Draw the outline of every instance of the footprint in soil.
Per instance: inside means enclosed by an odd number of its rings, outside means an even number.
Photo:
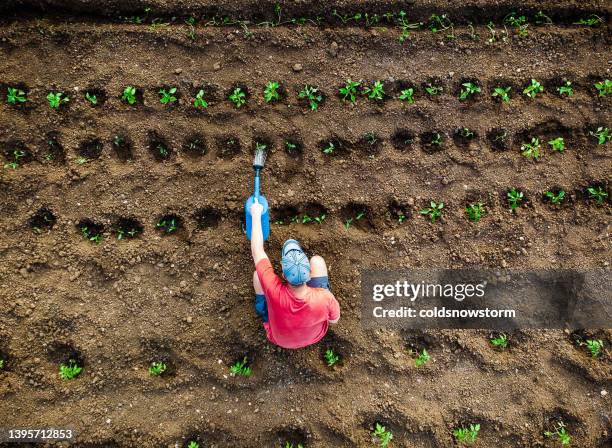
[[[29,218],[28,222],[28,226],[36,233],[41,233],[45,230],[51,230],[56,222],[56,218],[54,214],[46,207],[41,207],[36,213]]]

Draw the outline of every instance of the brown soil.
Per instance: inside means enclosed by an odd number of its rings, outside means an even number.
[[[486,12],[496,18],[512,9],[513,3],[474,1],[461,10],[455,2],[414,2],[415,15],[425,20],[433,10],[457,13],[456,40],[425,30],[413,32],[402,46],[397,27],[352,27],[326,19],[320,26],[243,27],[196,27],[196,41],[188,37],[189,27],[179,19],[164,28],[122,23],[116,16],[144,7],[144,1],[4,1],[5,21],[0,28],[0,153],[5,164],[16,147],[27,152],[19,168],[0,171],[0,354],[6,365],[0,373],[0,427],[75,427],[80,447],[184,446],[194,439],[203,447],[280,447],[287,441],[311,447],[373,447],[372,428],[378,421],[394,432],[393,447],[452,447],[452,429],[464,424],[481,423],[478,447],[557,447],[542,434],[563,419],[576,447],[609,447],[612,430],[609,402],[612,383],[610,330],[517,332],[508,351],[492,349],[488,331],[373,332],[362,329],[359,269],[412,267],[609,268],[611,204],[596,205],[585,193],[586,186],[598,184],[610,192],[610,144],[598,146],[587,133],[598,126],[610,126],[610,98],[596,98],[591,83],[611,76],[609,24],[594,28],[572,26],[573,20],[596,12],[607,21],[609,4],[602,2],[525,2],[525,11],[551,10],[559,25],[531,27],[525,39],[510,29],[508,42],[487,43]],[[294,352],[270,346],[253,308],[252,264],[242,226],[243,202],[252,189],[251,151],[256,140],[272,147],[261,181],[275,220],[267,250],[274,259],[288,236],[298,238],[309,252],[322,255],[328,262],[333,290],[342,305],[341,321],[318,345]],[[387,93],[396,97],[403,86],[416,86],[414,106],[392,98],[377,104],[360,96],[356,105],[343,104],[335,93],[345,79],[383,81]],[[146,1],[163,17],[210,12],[216,1]],[[537,135],[543,143],[560,134],[566,138],[566,151],[554,154],[545,143],[538,163],[520,156],[520,144]],[[271,16],[272,3],[243,1],[226,7],[254,20]],[[306,84],[319,85],[326,98],[318,111],[309,111],[295,94]],[[277,105],[265,105],[261,92],[268,79],[282,82],[287,96]],[[74,381],[60,381],[57,366],[69,358],[79,360],[85,371]],[[443,219],[433,225],[418,212],[432,199],[446,203]],[[474,101],[459,102],[456,93],[465,79],[477,80],[483,91]],[[508,210],[504,196],[511,187],[522,188],[528,200],[515,214]],[[27,89],[29,102],[19,108],[6,104],[6,85]],[[482,201],[489,212],[479,223],[469,223],[464,210],[466,202]],[[561,187],[568,193],[568,205],[556,208],[541,199],[544,191]],[[594,360],[577,341],[593,337],[604,341],[607,353]],[[225,98],[236,84],[249,91],[248,104],[237,111]],[[254,375],[243,379],[230,376],[228,366],[247,355]],[[164,106],[157,101],[159,88],[178,86],[179,104]],[[45,102],[49,91],[64,91],[72,100],[54,112]],[[547,88],[535,101],[518,94],[533,77]],[[499,104],[488,93],[499,84],[513,86],[509,104]],[[555,94],[556,82],[564,77],[573,81],[575,96],[568,100]],[[130,107],[119,99],[126,84],[138,87],[140,101]],[[339,367],[328,369],[322,355],[330,346],[343,358]],[[199,113],[190,102],[203,87],[211,107]],[[152,361],[164,361],[170,367],[160,378],[151,377],[147,369]],[[431,100],[420,86],[435,78],[443,94]],[[410,352],[426,347],[431,361],[418,369]],[[100,244],[83,239],[83,223],[104,237]],[[367,2],[372,10],[399,9],[400,2]],[[324,223],[294,223],[290,218],[324,215]],[[466,142],[455,137],[463,126],[474,130],[477,137]],[[84,91],[97,92],[104,101],[95,107],[85,100]],[[480,39],[472,40],[466,24],[472,13]],[[116,239],[118,229],[142,229],[135,237]],[[432,151],[431,134],[443,135],[443,146]],[[343,223],[364,210],[366,215],[347,230]],[[157,224],[174,215],[176,232]],[[329,156],[320,150],[333,140],[339,149]],[[348,12],[355,2],[329,2]],[[493,140],[502,130],[509,136],[503,145]],[[313,2],[296,2],[295,11],[296,15]],[[286,151],[285,140],[296,143],[296,150]]]

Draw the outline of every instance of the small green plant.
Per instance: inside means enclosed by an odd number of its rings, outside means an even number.
[[[325,351],[324,356],[325,360],[328,367],[332,367],[340,361],[340,357],[330,348],[329,348]]]
[[[136,94],[137,96],[137,91],[136,87],[130,86],[126,86],[122,94],[122,95],[121,99],[126,102],[130,105],[134,105],[136,103],[137,99]]]
[[[83,237],[88,240],[97,244],[101,243],[103,239],[103,235],[98,231],[96,231],[85,225],[80,227],[80,230]]]
[[[477,438],[478,434],[480,430],[480,424],[470,424],[468,428],[463,427],[459,428],[453,430],[453,435],[457,441],[462,443],[465,442],[475,442]]]
[[[20,167],[20,159],[24,158],[26,155],[25,151],[17,149],[16,149],[12,151],[12,160],[8,162],[4,165],[4,169],[10,169],[8,168],[15,170]]]
[[[604,344],[602,340],[586,339],[585,343],[592,357],[595,358],[600,357],[603,352],[603,350]]]
[[[27,102],[27,98],[26,93],[22,90],[17,88],[7,87],[7,100],[8,104],[12,104],[15,105],[19,103],[23,103]]]
[[[608,193],[600,186],[591,186],[587,188],[587,193],[588,191],[590,199],[595,199],[598,205],[602,205],[604,201],[608,196]]]
[[[477,222],[487,213],[482,202],[476,202],[478,203],[469,204],[465,209],[468,216],[471,221]]]
[[[349,79],[345,82],[345,85],[339,88],[339,92],[343,100],[344,100],[355,104],[358,92],[358,89],[361,85],[361,83],[356,81],[351,81],[353,80]]]
[[[177,92],[178,89],[176,87],[172,87],[167,90],[163,88],[159,90],[160,99],[159,100],[161,104],[171,104],[177,101],[178,98],[175,96]]]
[[[551,146],[553,151],[562,152],[564,151],[565,147],[565,141],[563,137],[558,137],[556,138],[551,140],[546,143]]]
[[[379,448],[387,448],[393,438],[392,432],[388,430],[384,426],[377,422],[374,429],[373,433],[374,437],[378,440]]]
[[[248,361],[246,355],[242,361],[237,361],[230,367],[230,371],[232,375],[237,376],[241,376],[248,377],[252,375],[252,368],[248,366]]]
[[[454,28],[453,23],[446,14],[435,14],[435,13],[430,16],[429,23],[429,28],[434,34],[437,33],[449,30],[449,31],[445,36],[450,39],[455,39]]]
[[[76,360],[70,359],[67,364],[61,364],[59,370],[59,375],[62,380],[71,380],[75,378],[82,372],[83,368],[78,365]]]
[[[408,104],[414,104],[415,102],[413,95],[414,95],[414,89],[412,88],[408,88],[400,91],[399,99],[404,102]]]
[[[503,102],[509,102],[510,98],[509,93],[511,91],[511,87],[507,86],[509,87],[495,87],[492,92],[491,96],[495,98],[498,97]]]
[[[545,197],[548,198],[553,205],[559,205],[564,201],[565,197],[566,194],[564,190],[559,190],[558,192],[548,191],[545,193]]]
[[[490,338],[490,342],[492,346],[496,348],[504,349],[508,348],[509,340],[506,334],[502,333],[498,335],[498,336]]]
[[[564,96],[571,97],[574,95],[574,91],[572,85],[572,83],[568,80],[564,79],[561,86],[557,87],[557,90],[560,96]]]
[[[603,81],[595,83],[594,86],[596,88],[599,97],[604,97],[609,95],[612,94],[612,80],[608,79],[603,80]]]
[[[317,86],[305,85],[303,89],[298,92],[298,98],[307,100],[309,104],[311,110],[317,110],[319,106],[323,99],[322,95],[321,95]]]
[[[476,94],[481,92],[481,88],[477,85],[471,82],[467,82],[462,84],[463,87],[460,92],[459,99],[460,101],[464,101],[468,99],[470,97]]]
[[[609,128],[605,127],[599,127],[594,131],[589,131],[589,135],[597,139],[598,145],[602,145],[606,143],[612,138]]]
[[[336,148],[334,143],[330,141],[322,150],[323,153],[329,155],[333,154],[333,153]]]
[[[604,22],[602,18],[594,14],[586,18],[583,18],[573,23],[577,25],[582,25],[592,27],[600,26],[599,25]]]
[[[458,129],[458,135],[463,138],[467,140],[471,140],[475,138],[475,132],[470,129],[466,127],[465,127]]]
[[[200,444],[194,441],[190,441],[187,446],[187,448],[200,448]]]
[[[195,99],[193,104],[196,109],[200,108],[204,108],[203,109],[208,107],[208,102],[204,99],[205,93],[204,89],[200,89],[196,95]]]
[[[365,211],[361,211],[353,218],[354,217],[348,218],[345,222],[345,229],[348,230],[349,230],[352,224],[356,221],[358,221],[362,219],[365,215]]]
[[[430,145],[441,147],[443,143],[444,138],[443,137],[440,133],[437,132],[432,134],[430,143],[432,144]]]
[[[70,101],[69,97],[65,95],[61,92],[50,92],[47,96],[47,98],[49,105],[51,109],[57,109],[59,108],[61,104],[67,103]]]
[[[528,158],[532,158],[538,160],[541,155],[541,146],[540,142],[538,138],[533,137],[530,143],[523,143],[521,146],[521,153],[524,157]]]
[[[83,165],[88,162],[88,159],[86,157],[82,157],[82,156],[77,158],[76,163],[80,165]]]
[[[5,363],[4,359],[0,359],[0,370],[3,370],[5,365]]]
[[[322,214],[322,215],[314,217],[314,221],[321,225],[326,218],[326,214]]]
[[[288,441],[284,444],[283,448],[304,448],[303,444],[299,443],[296,445]]]
[[[531,79],[530,83],[523,91],[524,94],[529,97],[533,99],[537,97],[538,94],[544,91],[544,87],[541,84],[541,83],[534,79]]]
[[[172,218],[163,218],[159,221],[156,223],[156,227],[164,232],[164,233],[169,234],[173,233],[177,231],[179,226],[176,218],[170,217]]]
[[[552,19],[548,16],[542,11],[538,11],[534,16],[534,20],[537,25],[552,25],[553,23]]]
[[[159,376],[163,374],[167,369],[167,365],[163,362],[159,361],[155,362],[152,362],[150,366],[148,371],[151,376]]]
[[[524,200],[524,194],[522,191],[515,189],[517,188],[512,188],[511,190],[507,192],[507,199],[511,210],[513,211],[519,207]]]
[[[402,212],[399,212],[397,216],[398,223],[401,224],[406,221],[408,217]]]
[[[437,203],[434,201],[430,201],[430,207],[425,208],[420,210],[420,214],[428,216],[433,224],[442,216],[442,211],[444,207],[444,202]]]
[[[280,83],[276,81],[269,81],[266,85],[264,89],[264,98],[266,103],[270,103],[281,100],[280,89]]]
[[[558,439],[562,446],[570,446],[571,438],[566,428],[564,423],[561,421],[555,425],[554,431],[545,431],[544,434],[547,438]]]
[[[504,24],[516,28],[517,32],[520,37],[524,37],[528,36],[528,26],[527,21],[525,16],[516,16],[516,12],[512,12],[504,18]]]
[[[385,95],[384,86],[382,82],[377,80],[370,86],[366,86],[363,90],[363,94],[367,96],[370,99],[379,101],[383,100]]]
[[[415,366],[418,367],[422,366],[428,362],[430,358],[430,356],[426,349],[422,349],[421,353],[417,352],[416,353],[415,362]]]
[[[86,100],[89,101],[92,106],[94,106],[98,105],[98,100],[97,95],[94,94],[89,92],[86,92],[85,95]]]
[[[135,238],[140,232],[138,229],[134,228],[127,229],[122,227],[117,229],[117,237],[116,235],[117,240],[122,240],[127,237],[130,238]]]
[[[435,86],[431,84],[427,84],[429,85],[425,86],[425,91],[431,96],[436,96],[440,95],[443,91],[443,87],[441,86]]]
[[[246,104],[246,93],[242,88],[238,87],[236,87],[229,96],[228,99],[234,104],[236,108],[239,108]]]

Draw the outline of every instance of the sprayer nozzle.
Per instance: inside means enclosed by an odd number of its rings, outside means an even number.
[[[262,169],[264,166],[267,154],[267,145],[262,143],[257,142],[254,155],[253,167],[256,169]]]

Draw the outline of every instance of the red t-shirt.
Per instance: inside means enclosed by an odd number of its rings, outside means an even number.
[[[328,329],[328,320],[337,320],[340,316],[340,309],[339,304],[331,292],[323,288],[308,288],[308,294],[301,299],[296,298],[290,286],[282,281],[280,277],[275,274],[269,258],[259,260],[256,269],[259,279],[265,293],[269,318],[269,322],[264,324],[268,339],[275,344],[284,348],[297,349],[316,343],[325,335]]]

